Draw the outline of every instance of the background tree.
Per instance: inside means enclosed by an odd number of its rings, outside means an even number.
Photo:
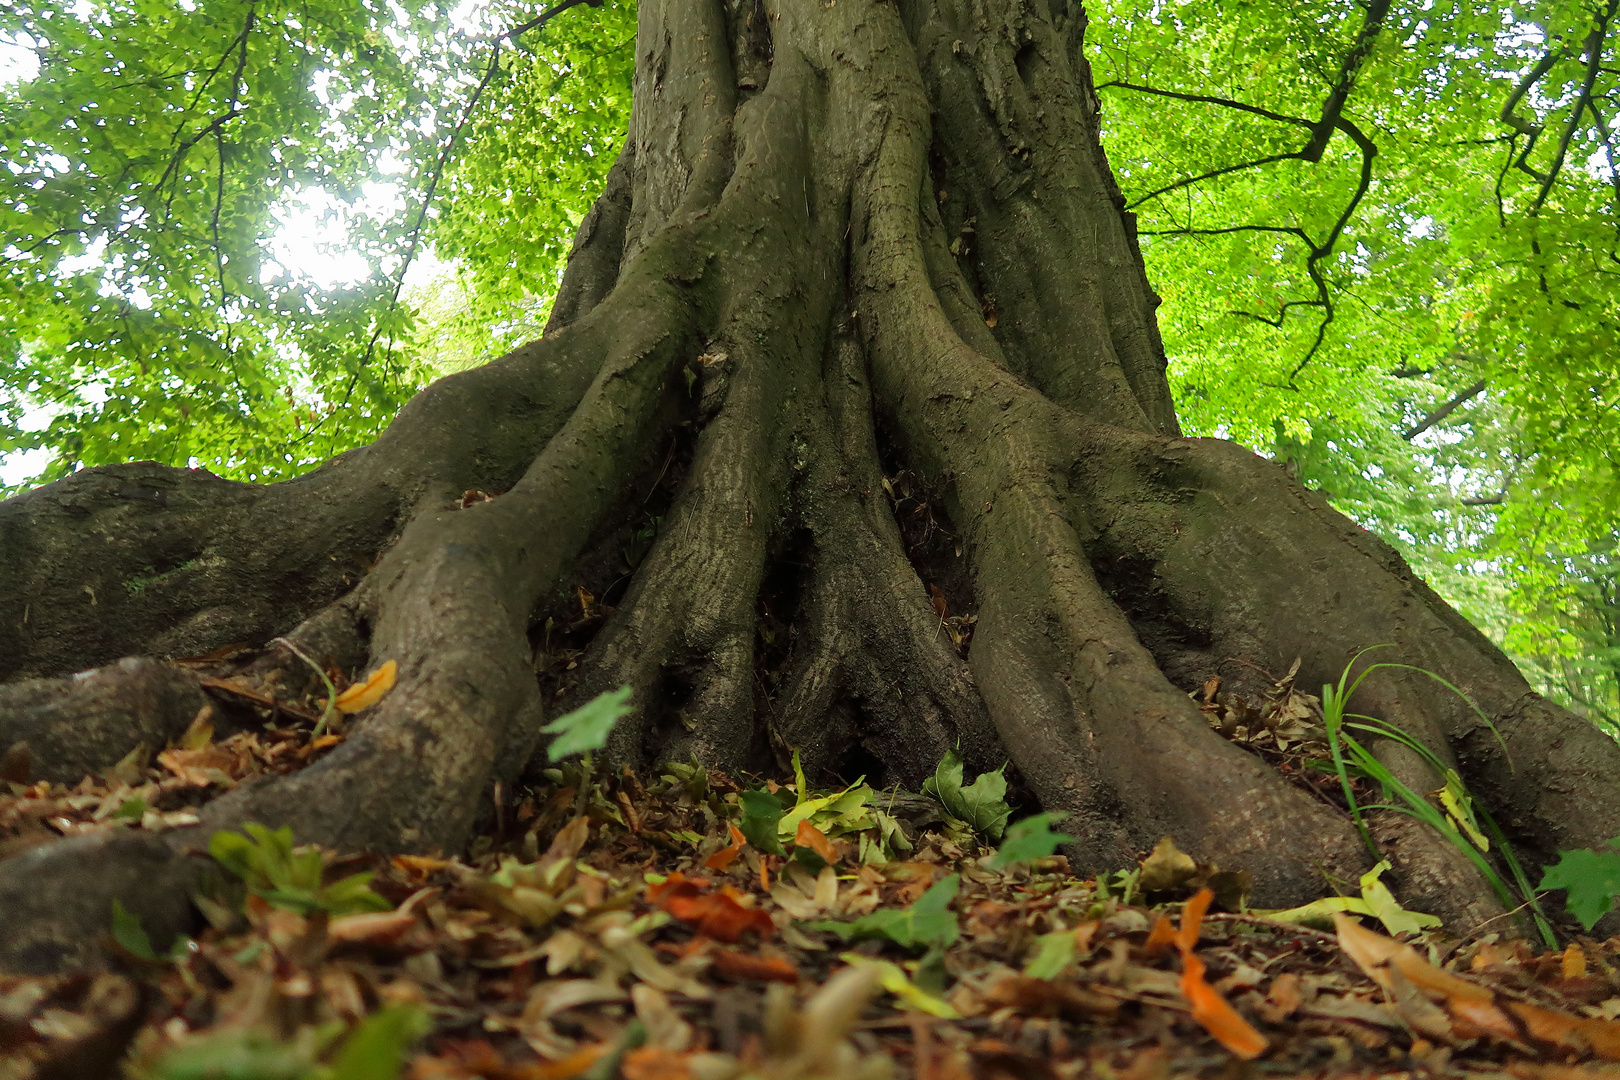
[[[351,674],[393,659],[400,683],[337,751],[302,772],[236,790],[207,807],[205,828],[258,819],[339,848],[457,848],[490,798],[520,780],[545,711],[628,681],[639,703],[611,750],[627,764],[695,753],[720,767],[765,767],[784,746],[801,748],[812,771],[866,770],[914,786],[952,744],[982,768],[1009,754],[1041,803],[1073,812],[1080,869],[1110,869],[1167,832],[1200,857],[1252,871],[1260,903],[1302,899],[1367,862],[1347,821],[1214,732],[1187,693],[1219,675],[1225,694],[1260,698],[1297,656],[1303,685],[1320,685],[1370,643],[1456,681],[1504,737],[1423,676],[1386,670],[1367,682],[1356,704],[1401,726],[1459,771],[1533,858],[1620,833],[1615,744],[1529,689],[1504,656],[1411,574],[1397,554],[1270,463],[1230,442],[1181,439],[1135,229],[1103,156],[1079,9],[1023,5],[731,5],[685,1],[640,7],[629,135],[577,235],[542,338],[423,390],[377,440],[298,478],[265,487],[150,463],[85,470],[0,504],[0,589],[24,602],[0,634],[10,685],[0,709],[18,732],[99,732],[101,757],[185,725],[198,702],[193,679],[156,664],[124,663],[80,681],[50,678],[134,652],[185,657],[292,702],[320,689],[307,660]],[[182,832],[151,841],[96,839],[0,863],[0,898],[31,913],[8,919],[10,957],[61,957],[67,900],[137,864],[152,889],[184,871]],[[1499,910],[1460,856],[1409,820],[1377,819],[1409,900],[1475,922]],[[532,172],[485,170],[470,155],[449,181],[464,185],[443,240],[475,234]],[[1308,124],[1324,158],[1385,15],[1372,8],[1326,71],[1327,124]],[[470,270],[480,301],[525,307],[548,250],[534,243]],[[476,112],[468,107],[419,168],[429,195]],[[1377,752],[1417,791],[1440,780],[1413,754],[1387,742]],[[479,100],[502,72],[510,30],[484,41]],[[502,109],[564,98],[530,73]],[[389,326],[378,316],[350,382],[366,379]],[[489,121],[481,145],[523,147],[523,126]],[[249,6],[245,41],[264,20],[298,17]],[[222,134],[245,98],[208,121]],[[568,63],[612,63],[597,49]],[[344,399],[314,391],[335,416]]]
[[[1302,480],[1404,551],[1437,587],[1505,644],[1542,685],[1612,729],[1620,696],[1608,603],[1619,494],[1614,337],[1617,228],[1612,5],[1543,3],[1477,7],[1231,5],[1217,2],[1168,5],[1148,14],[1132,3],[1097,5],[1090,35],[1106,109],[1105,139],[1142,232],[1151,275],[1168,298],[1162,314],[1181,419],[1189,431],[1231,437],[1288,462]]]

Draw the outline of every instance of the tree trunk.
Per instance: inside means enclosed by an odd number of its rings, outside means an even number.
[[[1011,759],[1042,806],[1069,811],[1078,871],[1122,868],[1166,833],[1201,860],[1252,872],[1256,905],[1303,903],[1370,863],[1347,818],[1212,730],[1188,693],[1216,674],[1240,689],[1300,659],[1303,688],[1330,682],[1361,648],[1445,675],[1501,729],[1507,754],[1475,713],[1423,675],[1379,671],[1353,703],[1422,739],[1492,808],[1530,863],[1620,834],[1620,751],[1584,721],[1534,695],[1504,656],[1411,574],[1395,552],[1241,446],[1180,436],[1135,231],[1102,154],[1079,9],[1011,0],[643,1],[630,135],[595,210],[583,221],[546,336],[503,358],[427,387],[378,441],[295,481],[261,487],[148,463],[91,469],[0,504],[0,676],[22,681],[0,688],[0,748],[76,722],[101,725],[49,768],[100,768],[146,737],[183,728],[197,706],[167,666],[126,664],[98,677],[138,684],[122,742],[107,735],[108,699],[53,679],[130,655],[189,656],[244,642],[251,651],[215,662],[288,700],[315,689],[317,676],[284,644],[355,674],[393,658],[400,681],[336,751],[302,772],[243,786],[207,806],[202,827],[103,854],[137,866],[198,843],[202,831],[257,820],[343,850],[460,850],[493,796],[521,779],[546,714],[628,681],[637,693],[609,748],[616,762],[644,765],[694,753],[719,767],[764,769],[790,745],[814,774],[865,771],[915,787],[952,745],[980,769]],[[1378,821],[1406,901],[1472,926],[1501,912],[1472,867],[1421,827]],[[54,912],[18,901],[0,916],[0,964],[33,969],[93,962]],[[51,875],[95,889],[83,842],[0,862],[0,902]],[[559,642],[585,650],[563,682],[535,678]],[[1417,791],[1441,786],[1417,757],[1381,750]],[[934,604],[977,617],[963,657]],[[612,604],[579,617],[580,588]]]

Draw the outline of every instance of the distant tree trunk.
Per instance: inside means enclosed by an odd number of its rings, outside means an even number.
[[[952,745],[980,769],[1010,759],[1042,806],[1068,811],[1077,871],[1123,868],[1166,833],[1198,859],[1253,873],[1255,905],[1293,905],[1354,877],[1371,862],[1345,816],[1214,731],[1189,694],[1218,674],[1224,692],[1256,699],[1299,657],[1302,689],[1330,682],[1360,649],[1444,675],[1501,729],[1509,754],[1468,707],[1424,675],[1383,670],[1367,681],[1354,704],[1423,740],[1494,810],[1530,862],[1620,834],[1620,749],[1582,720],[1536,696],[1499,651],[1417,579],[1394,551],[1242,446],[1180,436],[1135,230],[1102,153],[1078,7],[1016,0],[643,1],[629,139],[577,241],[547,335],[498,361],[429,386],[378,441],[293,482],[259,487],[147,463],[92,469],[0,504],[0,675],[19,681],[0,688],[0,747],[98,723],[97,747],[34,753],[36,775],[72,774],[187,724],[197,705],[169,666],[131,663],[100,673],[97,694],[61,675],[133,654],[186,657],[242,642],[252,650],[213,663],[289,699],[316,689],[313,672],[274,636],[353,675],[396,659],[400,683],[334,753],[302,772],[235,789],[206,808],[203,830],[259,820],[341,849],[462,849],[497,788],[510,794],[537,747],[542,717],[627,681],[637,704],[609,747],[617,763],[644,765],[694,753],[720,768],[765,770],[792,746],[815,774],[864,772],[916,786]],[[0,867],[0,963],[33,968],[93,961],[62,929],[98,858],[127,867],[167,852],[128,840],[33,851]],[[1471,866],[1416,824],[1398,816],[1376,822],[1406,901],[1471,926],[1501,911]],[[1442,786],[1415,754],[1379,748],[1416,791]],[[572,669],[550,662],[563,647],[582,649]]]

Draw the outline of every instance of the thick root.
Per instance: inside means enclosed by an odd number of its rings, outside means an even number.
[[[208,704],[195,680],[168,666],[147,658],[128,658],[112,665],[66,679],[27,680],[0,686],[0,747],[5,755],[7,780],[18,782],[46,781],[71,784],[88,775],[98,775],[141,746],[157,751],[176,739]]]

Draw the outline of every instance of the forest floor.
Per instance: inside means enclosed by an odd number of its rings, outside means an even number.
[[[1243,875],[1199,866],[1164,843],[1140,865],[1094,880],[1072,876],[1043,817],[1011,829],[998,850],[961,817],[998,814],[994,783],[962,786],[943,768],[934,798],[855,786],[836,792],[799,791],[805,781],[738,780],[695,765],[670,765],[653,777],[592,777],[578,758],[550,772],[551,786],[513,794],[464,859],[376,858],[303,849],[268,831],[209,844],[221,872],[199,904],[211,925],[159,954],[136,921],[109,913],[109,939],[122,970],[102,975],[0,978],[0,1080],[129,1076],[184,1080],[380,1080],[399,1075],[421,1080],[694,1080],[915,1077],[921,1080],[1295,1076],[1620,1077],[1620,1003],[1620,938],[1538,953],[1506,929],[1458,940],[1438,929],[1397,942],[1377,920],[1327,919],[1314,927],[1242,911]],[[0,857],[53,837],[114,828],[170,828],[193,823],[196,803],[254,775],[302,767],[342,739],[295,726],[242,731],[218,742],[203,717],[177,746],[70,787],[12,782],[0,802]]]

